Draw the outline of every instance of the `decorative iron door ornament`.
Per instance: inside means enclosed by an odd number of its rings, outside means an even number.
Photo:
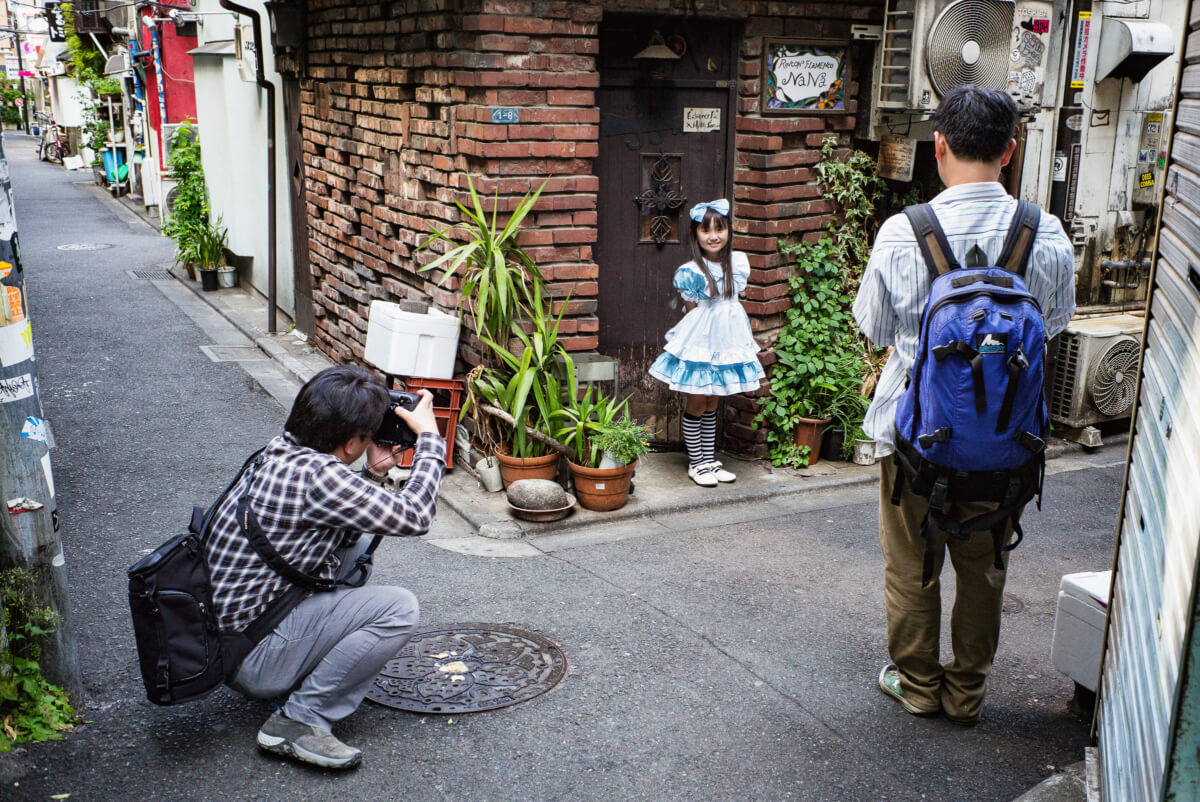
[[[679,169],[681,162],[681,156],[659,153],[656,157],[643,155],[643,161],[653,159],[646,176],[647,188],[632,199],[640,206],[642,218],[640,240],[644,242],[651,241],[661,247],[669,241],[678,242],[678,210],[688,202],[680,184]]]

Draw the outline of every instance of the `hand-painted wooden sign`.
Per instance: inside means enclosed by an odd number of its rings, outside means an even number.
[[[829,113],[844,113],[846,109],[846,87],[849,77],[850,48],[848,44],[834,41],[788,39],[765,39],[764,54],[762,112],[768,113],[812,114]]]

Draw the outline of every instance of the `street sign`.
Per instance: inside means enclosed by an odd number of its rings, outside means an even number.
[[[25,103],[24,98],[19,97],[14,100],[15,105],[19,108],[24,106]]]

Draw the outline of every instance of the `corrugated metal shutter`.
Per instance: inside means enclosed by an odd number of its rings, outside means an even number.
[[[1200,723],[1179,714],[1196,694],[1195,638],[1198,541],[1200,534],[1200,330],[1200,3],[1193,3],[1171,153],[1149,309],[1138,402],[1123,502],[1097,718],[1104,799],[1113,800],[1197,799],[1196,736]]]

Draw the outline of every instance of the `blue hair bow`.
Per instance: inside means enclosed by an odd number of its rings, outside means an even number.
[[[689,214],[690,218],[696,222],[701,222],[707,210],[711,209],[718,214],[722,216],[728,216],[730,211],[730,202],[726,199],[722,198],[709,202],[704,202],[697,204],[690,209]]]

